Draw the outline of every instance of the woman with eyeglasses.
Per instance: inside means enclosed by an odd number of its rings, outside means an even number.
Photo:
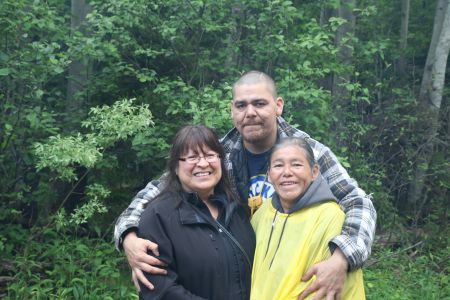
[[[232,189],[223,161],[224,152],[216,134],[206,126],[200,125],[185,126],[176,134],[170,154],[165,185],[162,191],[153,202],[148,205],[139,222],[138,236],[156,242],[159,246],[159,259],[167,264],[167,275],[144,274],[154,285],[153,291],[141,284],[140,289],[140,299],[202,299],[229,300],[248,299],[250,294],[251,269],[255,244],[255,236],[249,221],[248,208],[240,204]]]

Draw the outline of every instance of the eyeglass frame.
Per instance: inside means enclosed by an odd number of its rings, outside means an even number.
[[[195,156],[185,157],[184,158],[180,157],[179,160],[182,161],[183,161],[189,164],[197,164],[201,161],[202,157],[206,162],[210,163],[214,163],[220,160],[220,155],[216,153],[213,154],[208,154],[204,156],[198,156],[200,155]],[[212,158],[212,162],[211,160]]]

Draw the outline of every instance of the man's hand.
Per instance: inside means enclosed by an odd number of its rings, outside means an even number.
[[[167,274],[167,270],[156,267],[157,266],[165,266],[165,264],[158,259],[152,256],[147,254],[148,250],[152,251],[154,256],[159,256],[158,245],[148,240],[138,238],[135,232],[130,232],[124,237],[123,246],[129,264],[132,270],[132,281],[139,292],[140,292],[139,281],[150,289],[154,288],[153,284],[147,280],[143,272],[147,272],[153,274]]]
[[[347,276],[348,262],[340,249],[336,248],[332,256],[327,260],[316,264],[306,272],[302,278],[302,281],[308,281],[314,275],[316,275],[316,280],[305,290],[299,296],[298,300],[302,300],[312,293],[317,292],[312,300],[319,300],[325,297],[328,300],[340,300],[342,296],[342,290]]]

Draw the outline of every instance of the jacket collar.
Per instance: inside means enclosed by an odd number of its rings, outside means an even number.
[[[200,198],[197,193],[193,192],[184,192],[182,195],[182,201],[178,209],[181,223],[185,225],[192,224],[213,224],[213,219],[203,212],[207,212],[208,209],[204,203]],[[219,210],[219,215],[218,219],[224,218],[226,226],[236,206],[235,202],[229,203],[225,194],[220,192],[210,196],[209,200],[216,204]]]

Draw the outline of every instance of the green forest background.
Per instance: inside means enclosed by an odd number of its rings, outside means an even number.
[[[450,45],[449,0],[307,0],[303,1],[255,0],[240,1],[234,0],[89,0],[0,0],[0,241],[0,299],[138,299],[124,254],[116,252],[112,240],[115,219],[126,208],[137,191],[163,171],[171,139],[178,128],[186,123],[203,123],[223,134],[232,127],[229,109],[232,83],[244,72],[255,69],[267,72],[277,81],[279,93],[285,100],[284,118],[331,148],[364,190],[371,194],[378,213],[377,234],[372,253],[364,269],[367,299],[450,299],[449,275],[450,101],[448,54]]]

